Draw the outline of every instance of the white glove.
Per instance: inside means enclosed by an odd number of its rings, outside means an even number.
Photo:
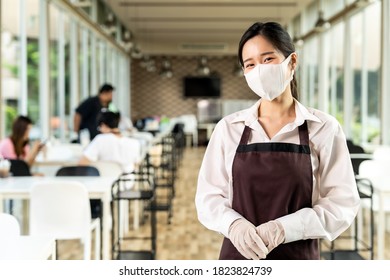
[[[261,238],[257,234],[255,226],[244,218],[234,220],[229,229],[229,238],[232,243],[236,248],[241,255],[248,259],[253,259],[255,260],[264,259],[268,253],[268,250],[265,245]]]
[[[256,230],[259,236],[260,236],[264,243],[267,247],[268,251],[270,252],[279,245],[284,242],[285,238],[285,232],[283,227],[279,221],[278,221],[273,220],[266,223],[264,223],[255,228],[257,229]]]

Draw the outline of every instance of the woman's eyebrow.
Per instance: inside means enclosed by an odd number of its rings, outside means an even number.
[[[274,51],[270,51],[262,53],[261,52],[260,56],[269,55],[269,54],[273,54],[276,52]],[[253,58],[249,58],[243,61],[243,63],[245,63]]]

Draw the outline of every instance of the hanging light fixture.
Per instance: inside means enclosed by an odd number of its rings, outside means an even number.
[[[131,50],[130,55],[133,59],[139,59],[143,57],[142,53],[136,44]]]
[[[201,76],[206,76],[210,75],[210,70],[207,64],[207,58],[203,56],[201,58],[200,56],[198,67],[196,70],[196,73]]]
[[[150,59],[148,65],[147,63],[146,70],[149,72],[155,72],[157,69],[155,62],[153,59]]]
[[[113,35],[116,31],[116,25],[115,21],[114,14],[110,12],[110,13],[107,14],[107,16],[106,20],[103,25],[104,30],[110,35]]]
[[[143,55],[142,59],[139,63],[139,66],[142,68],[146,68],[150,60],[150,57],[149,56],[145,54],[146,55]]]
[[[326,20],[324,18],[324,13],[322,9],[322,1],[320,0],[318,2],[318,18],[315,24],[314,30],[319,33],[323,32],[329,28],[330,27],[330,23]]]
[[[164,56],[162,63],[162,67],[160,72],[160,76],[164,78],[171,78],[173,75],[172,66],[170,61],[165,57]]]
[[[244,72],[242,67],[241,66],[239,62],[235,62],[237,63],[234,63],[234,67],[232,73],[235,76],[240,77],[244,76]]]
[[[304,43],[304,41],[301,36],[299,36],[297,35],[293,37],[293,42],[296,47],[302,47]]]
[[[134,45],[132,33],[130,31],[126,30],[123,32],[122,39],[122,44],[126,51],[130,51]]]

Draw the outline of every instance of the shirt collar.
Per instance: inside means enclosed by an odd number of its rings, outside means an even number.
[[[246,126],[250,126],[255,122],[257,122],[258,118],[258,109],[261,103],[262,98],[261,100],[260,98],[256,103],[246,110],[245,110],[238,114],[232,119],[231,123],[242,122],[244,122]],[[317,122],[321,123],[321,120],[316,116],[312,113],[304,106],[298,101],[294,99],[295,104],[295,108],[296,118],[294,122],[297,126],[301,125],[306,120]]]

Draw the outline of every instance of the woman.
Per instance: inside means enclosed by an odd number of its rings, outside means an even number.
[[[88,165],[92,162],[100,160],[101,161],[111,161],[120,164],[123,172],[132,172],[137,164],[139,164],[141,160],[141,146],[138,140],[122,136],[118,127],[120,119],[120,115],[121,114],[107,111],[102,113],[100,118],[98,121],[99,127],[98,127],[101,133],[96,136],[86,148],[82,157],[79,162],[79,165]]]
[[[0,142],[0,153],[4,158],[11,159],[20,159],[26,161],[29,166],[32,166],[34,162],[37,155],[44,145],[38,140],[33,142],[31,149],[29,143],[29,134],[32,127],[32,120],[25,116],[19,116],[13,123],[12,129],[12,133],[10,137],[6,138]]]
[[[239,44],[238,55],[249,87],[260,97],[259,101],[250,108],[225,117],[216,126],[207,148],[199,174],[196,198],[196,205],[199,219],[207,228],[220,232],[225,236],[220,253],[220,259],[319,259],[318,238],[333,240],[349,227],[356,215],[360,202],[344,134],[338,122],[332,117],[315,109],[307,108],[298,102],[298,93],[294,74],[298,61],[292,41],[288,33],[277,23],[254,23],[243,35]]]

